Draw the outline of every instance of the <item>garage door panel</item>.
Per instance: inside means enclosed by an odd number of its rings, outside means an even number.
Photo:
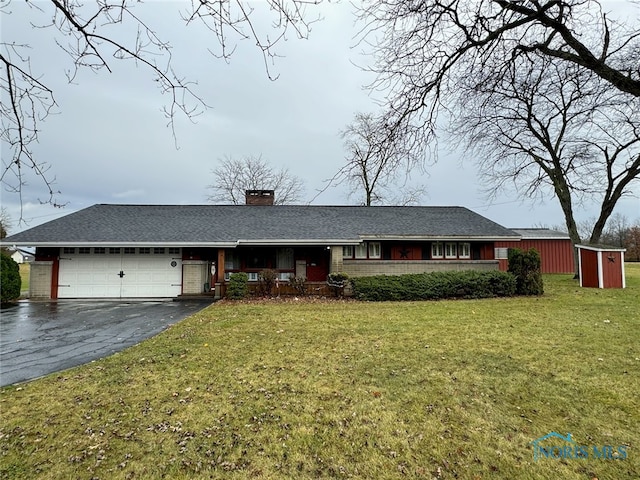
[[[63,298],[149,298],[174,297],[181,293],[182,270],[180,257],[173,255],[111,255],[86,254],[82,255],[66,255],[60,260],[58,297]],[[121,270],[125,275],[119,276]]]

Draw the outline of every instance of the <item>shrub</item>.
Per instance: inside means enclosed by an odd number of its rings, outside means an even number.
[[[357,299],[372,301],[414,300],[434,300],[450,298],[485,298],[514,295],[516,286],[515,278],[509,273],[497,271],[451,271],[393,276],[383,276],[359,277],[351,279],[354,295]]]
[[[511,248],[508,252],[508,272],[512,274],[516,280],[516,294],[521,295],[543,295],[543,282],[541,272],[541,261],[539,253],[533,247],[527,251],[515,248]]]
[[[296,294],[301,296],[305,296],[307,292],[306,291],[307,287],[306,282],[306,278],[301,276],[293,276],[289,278],[289,283],[296,293]]]
[[[237,273],[232,273],[230,277],[226,292],[226,297],[230,299],[238,300],[247,297],[248,293],[248,274],[241,272]]]
[[[349,280],[348,274],[341,272],[333,272],[328,275],[327,280],[327,284],[333,291],[335,296],[341,296],[344,292],[344,288],[347,284]]]
[[[278,277],[278,273],[274,270],[270,269],[264,269],[258,273],[259,293],[263,295],[269,296],[272,294],[276,281]]]
[[[20,295],[21,287],[21,280],[19,266],[11,257],[3,253],[0,255],[1,259],[0,270],[0,291],[1,303],[6,303],[18,299]]]

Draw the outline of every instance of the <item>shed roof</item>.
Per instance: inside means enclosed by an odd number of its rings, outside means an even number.
[[[462,239],[515,240],[520,238],[518,234],[464,207],[412,207],[304,206],[213,205],[142,205],[98,204],[5,238],[3,244],[39,246],[124,245],[165,245],[222,246],[274,244],[355,244],[367,239]]]

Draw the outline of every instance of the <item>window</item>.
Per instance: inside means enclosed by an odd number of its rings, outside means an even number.
[[[354,253],[354,249],[353,246],[343,246],[343,252],[342,254],[343,258],[349,259],[353,258]]]
[[[124,254],[127,255],[131,255],[135,254],[135,248],[133,247],[125,247],[124,250]]]
[[[109,254],[114,254],[119,255],[121,253],[121,249],[119,248],[115,248],[111,247],[110,249],[109,247]]]
[[[367,247],[366,243],[362,243],[355,246],[355,258],[359,259],[363,259],[367,258]]]
[[[249,282],[250,281],[257,282],[258,280],[258,272],[249,272],[247,273],[248,277]]]
[[[295,268],[294,253],[293,248],[279,248],[276,252],[276,268],[280,270],[292,270]]]
[[[495,259],[508,259],[508,248],[504,248],[500,247],[499,248],[495,248],[494,252],[495,254]]]
[[[146,255],[151,253],[151,251],[150,247],[143,247],[139,248],[139,254],[141,254]]]
[[[434,258],[443,258],[443,246],[442,242],[433,242],[431,245],[431,257]]]
[[[105,254],[106,252],[106,248],[104,247],[95,247],[94,250],[94,254]]]
[[[368,245],[369,258],[373,258],[377,259],[381,257],[381,244],[378,242],[370,242]]]
[[[71,247],[64,247],[63,250],[63,254],[75,254],[75,248]]]
[[[445,244],[445,258],[457,258],[457,243],[448,242],[446,243]]]
[[[176,247],[172,247],[168,248],[168,253],[174,255],[179,255],[180,253],[180,248]]]
[[[229,250],[225,250],[225,260],[224,264],[225,270],[240,270],[240,259],[237,253]]]
[[[460,243],[459,246],[459,257],[462,258],[470,258],[470,243]]]
[[[79,247],[78,252],[80,254],[90,254],[90,247]]]
[[[159,247],[157,247],[153,249],[153,253],[155,254],[159,254],[161,255],[165,253],[165,248]]]
[[[289,272],[280,272],[278,275],[278,279],[281,281],[289,281],[290,279],[293,275],[293,273]]]

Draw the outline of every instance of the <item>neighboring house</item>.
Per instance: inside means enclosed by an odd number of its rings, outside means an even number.
[[[524,250],[535,249],[540,253],[541,259],[541,273],[575,273],[574,247],[568,234],[545,228],[516,228],[511,230],[520,236],[522,240],[516,241],[497,241],[495,244],[496,249],[495,258],[499,260],[500,270],[506,271],[508,268],[507,253],[509,248],[518,248]]]
[[[248,272],[250,282],[257,282],[259,272],[266,268],[276,270],[282,287],[291,276],[305,277],[313,288],[321,292],[329,272],[344,272],[352,276],[414,273],[440,270],[465,269],[489,270],[498,269],[498,262],[494,257],[495,242],[517,242],[521,236],[463,207],[274,206],[258,204],[274,191],[256,191],[247,196],[249,205],[96,205],[6,238],[2,243],[36,247],[36,258],[31,267],[31,298],[157,298],[206,293],[224,294],[229,275],[234,272]]]
[[[34,259],[34,254],[28,251],[15,248],[17,249],[9,249],[10,253],[10,257],[17,263],[19,264],[32,262]]]

